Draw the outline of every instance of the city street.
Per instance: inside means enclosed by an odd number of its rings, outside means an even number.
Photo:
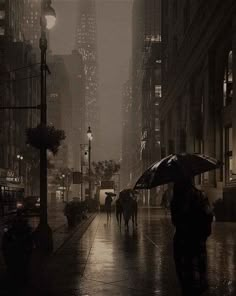
[[[0,97],[0,296],[183,296],[194,296],[207,287],[206,264],[209,288],[202,296],[236,296],[236,0],[197,1],[133,0],[52,0],[0,1],[0,58],[1,62]],[[103,210],[110,212],[115,206],[117,215],[126,219],[119,228],[114,211],[109,221]],[[125,228],[131,214],[136,219],[138,209],[138,223]],[[183,291],[177,278],[175,260]],[[171,207],[172,221],[168,211]],[[214,216],[211,233],[212,212]]]
[[[170,219],[155,209],[145,209],[140,213],[138,227],[134,232],[131,226],[129,233],[119,229],[113,215],[111,223],[107,223],[105,214],[101,214],[96,217],[82,238],[76,234],[57,252],[47,266],[43,281],[33,288],[36,295],[65,296],[85,296],[99,295],[104,296],[117,295],[132,296],[147,295],[176,296],[180,295],[179,285],[176,278],[174,265],[172,257],[172,241],[173,229],[170,223]],[[213,233],[208,242],[210,291],[205,294],[210,296],[235,295],[235,268],[234,264],[236,251],[236,240],[234,235],[236,228],[236,224],[230,223],[215,223],[213,227]],[[32,291],[28,294],[32,295]]]

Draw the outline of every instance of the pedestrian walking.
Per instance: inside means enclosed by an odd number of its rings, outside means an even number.
[[[207,258],[206,241],[211,232],[211,225],[213,217],[207,197],[203,192],[194,187],[190,179],[184,177],[176,182],[175,182],[173,190],[173,198],[171,202],[171,212],[172,222],[176,229],[173,242],[174,252],[174,260],[175,262],[177,275],[181,285],[183,296],[198,296],[208,289],[207,274]]]
[[[111,215],[112,203],[113,199],[112,198],[112,194],[108,194],[110,193],[108,192],[105,194],[107,195],[105,199],[105,208],[107,215],[107,222],[111,219]]]
[[[122,214],[123,212],[121,200],[120,195],[119,197],[116,201],[116,218],[119,226],[121,227],[122,218]]]

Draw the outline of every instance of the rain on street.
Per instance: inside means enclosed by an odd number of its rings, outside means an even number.
[[[236,50],[236,0],[44,0],[0,0],[0,296],[225,296],[236,296]],[[114,209],[123,217],[121,229],[117,222]],[[138,223],[134,228],[129,220],[136,216],[138,207]]]
[[[90,296],[94,295],[103,296],[115,295],[130,296],[143,296],[147,295],[174,296],[181,295],[176,276],[172,253],[172,245],[173,229],[171,225],[170,216],[166,217],[161,209],[142,209],[139,214],[138,228],[133,230],[131,223],[129,232],[125,231],[123,225],[120,230],[113,215],[110,223],[107,223],[106,216],[103,212],[97,216],[80,240],[76,234],[56,253],[48,268],[44,281],[36,291],[41,291],[39,295],[62,296],[72,295],[77,296]],[[236,291],[235,278],[236,272],[234,264],[236,253],[236,240],[234,234],[236,225],[232,223],[214,223],[212,236],[208,241],[208,266],[210,287],[208,292],[203,295],[211,296],[234,295]]]

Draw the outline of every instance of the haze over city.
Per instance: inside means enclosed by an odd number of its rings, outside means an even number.
[[[101,127],[100,142],[101,148],[99,158],[104,159],[113,159],[120,160],[121,156],[121,132],[122,120],[121,109],[123,85],[128,78],[130,69],[131,47],[132,43],[131,36],[131,18],[132,0],[96,0],[97,32],[98,69],[98,90],[101,118]],[[50,34],[50,48],[54,54],[70,54],[75,47],[75,37],[76,27],[78,20],[78,0],[56,0],[54,5],[57,13],[57,24]]]
[[[0,296],[236,296],[236,39],[236,0],[0,0]]]

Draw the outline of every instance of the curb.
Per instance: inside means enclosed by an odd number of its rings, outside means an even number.
[[[79,234],[79,239],[81,239],[81,238],[86,231],[97,215],[97,213],[94,213],[88,218],[84,221],[76,226],[74,230],[69,233],[67,238],[60,244],[59,245],[59,246],[54,249],[51,255],[48,256],[51,257],[52,257],[56,255],[64,246],[68,241],[72,239],[75,234]],[[62,227],[62,226],[57,229],[57,230]],[[56,232],[55,230],[54,234]]]

